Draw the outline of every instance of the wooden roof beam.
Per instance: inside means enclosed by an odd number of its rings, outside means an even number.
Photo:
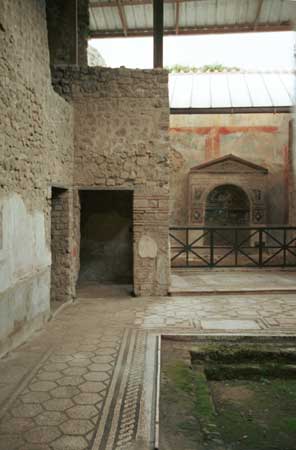
[[[253,24],[222,26],[214,27],[216,26],[204,27],[179,27],[179,35],[194,35],[217,34],[230,34],[241,33],[260,32],[291,31],[293,28],[290,22],[284,22],[279,25],[275,24],[260,24],[259,23],[255,31]],[[123,33],[122,30],[109,30],[104,30],[90,31],[90,38],[110,38],[123,37]],[[129,28],[128,33],[129,37],[140,37],[153,36],[153,29],[135,29]],[[176,34],[176,28],[164,28],[164,35],[167,36]]]
[[[154,68],[163,68],[163,45],[164,23],[164,5],[163,0],[153,0],[153,34],[154,40],[153,38],[154,52]]]
[[[95,1],[90,1],[89,6],[89,7],[93,8],[116,7],[117,5],[117,0],[108,1],[104,1],[100,2],[93,0]],[[124,6],[128,6],[147,5],[151,5],[153,4],[153,0],[121,0],[121,4]],[[209,0],[207,0],[177,0],[180,2],[205,2]],[[177,1],[175,0],[163,0],[164,3],[174,3]]]
[[[179,24],[180,8],[180,1],[178,0],[176,0],[176,24],[175,26],[176,30],[176,34],[179,34]]]
[[[258,0],[257,10],[256,11],[256,15],[255,17],[253,27],[254,25],[254,29],[255,31],[258,25],[259,20],[262,9],[262,7],[264,0]]]
[[[128,34],[128,30],[127,21],[124,9],[124,7],[121,0],[116,0],[116,3],[121,22],[124,35],[125,36],[129,35]]]

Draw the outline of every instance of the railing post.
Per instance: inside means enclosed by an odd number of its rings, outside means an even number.
[[[190,229],[186,228],[186,265],[188,268],[189,264],[189,254],[188,250],[189,242],[189,230]]]
[[[285,267],[286,265],[286,257],[287,251],[286,253],[287,239],[287,235],[286,231],[287,231],[285,227],[284,229],[284,241],[283,256],[283,263]]]
[[[214,230],[212,229],[210,229],[210,266],[214,266],[214,236],[213,234]]]
[[[262,267],[263,263],[263,257],[262,253],[263,247],[262,230],[263,229],[259,228],[259,266]]]
[[[235,266],[239,265],[238,264],[238,231],[236,227],[235,229]]]

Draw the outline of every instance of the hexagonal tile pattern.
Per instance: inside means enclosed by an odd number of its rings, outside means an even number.
[[[47,363],[43,368],[45,371],[50,372],[48,371],[56,372],[60,371],[64,369],[67,369],[68,366],[66,364],[62,363]]]
[[[89,364],[88,368],[90,371],[105,372],[112,370],[112,366],[110,364],[100,363],[102,364],[96,363],[94,363],[90,365]]]
[[[39,380],[46,381],[54,381],[58,379],[62,376],[60,372],[45,371],[43,372],[38,373],[37,377]]]
[[[78,404],[95,404],[101,400],[102,398],[99,394],[93,393],[83,393],[74,397],[73,400]]]
[[[88,381],[105,381],[111,377],[106,373],[104,372],[99,372],[93,371],[95,372],[90,372],[84,375],[83,377]]]
[[[88,359],[74,359],[67,364],[72,367],[86,367],[92,362]]]
[[[38,444],[41,443],[49,443],[61,436],[61,433],[58,428],[54,427],[51,427],[45,426],[43,427],[37,427],[25,433],[24,436],[27,442]]]
[[[35,421],[38,425],[43,426],[47,426],[45,425],[52,426],[59,425],[67,419],[67,417],[64,413],[55,411],[48,411],[38,415],[35,419]]]
[[[55,383],[51,381],[37,381],[39,382],[32,383],[29,388],[32,391],[40,392],[44,392],[49,391],[54,388],[57,387],[56,383]]]
[[[88,444],[86,440],[83,437],[79,436],[63,436],[51,444],[51,447],[55,450],[84,450],[88,448]]]
[[[62,386],[79,386],[79,384],[83,383],[84,379],[82,377],[73,375],[74,376],[67,376],[63,377],[58,380],[57,381],[58,384]]]
[[[67,369],[63,370],[63,374],[67,376],[80,376],[86,373],[87,373],[87,368],[83,367],[77,367],[73,366],[75,367],[68,367]]]
[[[17,407],[13,408],[11,412],[14,417],[28,417],[26,418],[34,417],[41,413],[42,411],[42,407],[38,404],[24,404]]]
[[[93,424],[87,420],[67,420],[69,421],[63,423],[60,427],[60,428],[64,434],[73,435],[84,435],[93,429]]]
[[[100,392],[106,389],[106,387],[103,383],[99,382],[86,382],[80,385],[80,390],[83,392],[92,392],[97,393],[95,392]]]
[[[21,397],[22,401],[25,403],[41,403],[49,399],[50,399],[50,397],[48,393],[44,392],[29,392]]]
[[[85,405],[77,405],[67,410],[67,414],[70,418],[77,419],[89,419],[95,416],[97,416],[98,412],[98,411],[95,406]]]
[[[77,388],[73,386],[63,386],[52,390],[50,393],[55,398],[70,398],[78,394],[79,392],[78,388]]]
[[[64,411],[73,406],[73,402],[69,399],[51,399],[53,400],[48,400],[48,401],[44,403],[44,407],[46,410],[53,411]]]
[[[2,434],[19,433],[21,434],[26,431],[34,427],[34,421],[30,418],[26,418],[20,417],[22,418],[13,418],[0,424],[0,433]]]

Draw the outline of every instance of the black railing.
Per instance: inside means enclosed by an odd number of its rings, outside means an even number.
[[[296,267],[296,227],[277,227],[272,226],[268,227],[170,227],[170,233],[171,263],[172,267],[180,268],[193,267]]]

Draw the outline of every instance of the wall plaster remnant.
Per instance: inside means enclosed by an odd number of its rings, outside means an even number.
[[[142,236],[139,242],[139,254],[141,258],[156,258],[158,248],[156,243],[153,239],[148,236],[143,235],[145,236]]]

